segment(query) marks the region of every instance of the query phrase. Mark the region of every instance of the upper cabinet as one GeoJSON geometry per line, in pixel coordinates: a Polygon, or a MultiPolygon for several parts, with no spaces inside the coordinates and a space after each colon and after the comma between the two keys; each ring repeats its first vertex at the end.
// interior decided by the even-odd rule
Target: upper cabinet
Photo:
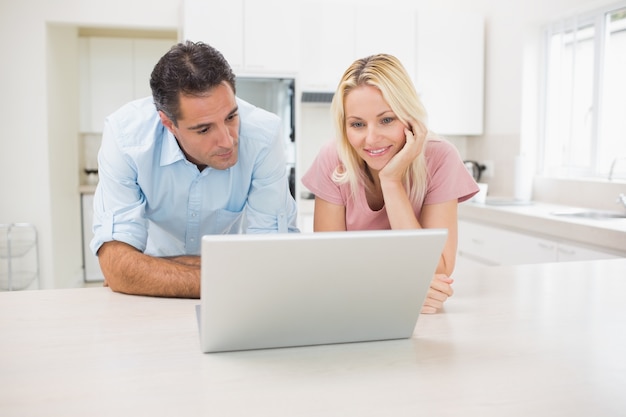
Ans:
{"type": "Polygon", "coordinates": [[[343,73],[355,59],[378,53],[388,53],[394,55],[402,62],[412,79],[429,115],[428,125],[430,130],[443,135],[480,135],[483,129],[484,75],[484,19],[478,14],[452,12],[442,13],[392,8],[355,7],[346,3],[339,4],[309,1],[301,6],[301,31],[302,66],[299,73],[302,91],[334,91],[343,73]]]}
{"type": "Polygon", "coordinates": [[[244,65],[243,46],[244,27],[243,10],[243,0],[219,1],[193,0],[184,0],[182,4],[182,40],[202,41],[218,49],[229,62],[234,71],[242,70],[244,65]]]}
{"type": "Polygon", "coordinates": [[[354,1],[306,0],[299,2],[288,0],[235,0],[231,2],[211,2],[204,0],[185,0],[183,6],[183,38],[208,42],[222,52],[238,75],[296,73],[300,91],[334,92],[343,73],[354,60],[375,53],[389,53],[399,58],[411,76],[429,115],[429,129],[443,135],[480,135],[483,130],[484,72],[484,21],[482,16],[463,12],[424,12],[410,8],[367,6],[354,1]]]}
{"type": "Polygon", "coordinates": [[[80,72],[81,82],[80,131],[85,132],[102,132],[104,118],[122,104],[131,100],[133,96],[133,86],[132,43],[126,39],[116,38],[86,37],[88,38],[79,38],[81,71],[80,72]]]}
{"type": "Polygon", "coordinates": [[[299,46],[302,51],[299,75],[302,90],[313,91],[331,92],[335,90],[343,73],[355,58],[355,21],[353,15],[354,11],[352,6],[345,4],[337,3],[308,1],[301,4],[300,13],[296,17],[300,22],[300,30],[295,36],[299,37],[300,42],[299,46]]]}
{"type": "Polygon", "coordinates": [[[416,86],[429,116],[429,128],[436,133],[447,135],[480,135],[483,131],[484,72],[484,19],[481,15],[468,13],[454,13],[418,12],[416,27],[416,86]]]}
{"type": "Polygon", "coordinates": [[[415,51],[416,47],[415,30],[415,14],[399,8],[385,7],[375,8],[357,8],[355,15],[355,59],[365,57],[373,54],[384,53],[393,55],[400,60],[407,71],[415,82],[415,51]]]}
{"type": "Polygon", "coordinates": [[[298,23],[293,17],[297,15],[298,6],[296,2],[285,0],[238,0],[218,2],[212,2],[204,0],[184,0],[182,18],[183,21],[182,32],[183,40],[202,41],[218,49],[228,61],[237,75],[274,74],[295,74],[300,66],[299,58],[298,23]]]}
{"type": "Polygon", "coordinates": [[[302,63],[300,77],[303,91],[335,91],[341,77],[350,64],[359,58],[378,53],[389,53],[400,59],[410,75],[414,73],[414,55],[415,45],[414,14],[388,7],[383,8],[361,7],[355,8],[351,5],[308,1],[300,8],[302,63]]]}
{"type": "Polygon", "coordinates": [[[298,41],[299,21],[293,17],[297,15],[298,7],[298,2],[291,0],[245,0],[244,5],[244,69],[246,73],[283,73],[294,74],[300,69],[300,46],[298,41]]]}
{"type": "Polygon", "coordinates": [[[168,51],[175,41],[170,39],[151,39],[112,37],[80,37],[79,41],[80,55],[80,132],[102,132],[105,118],[124,104],[135,99],[147,96],[151,94],[149,83],[150,75],[154,66],[163,54],[168,51]]]}

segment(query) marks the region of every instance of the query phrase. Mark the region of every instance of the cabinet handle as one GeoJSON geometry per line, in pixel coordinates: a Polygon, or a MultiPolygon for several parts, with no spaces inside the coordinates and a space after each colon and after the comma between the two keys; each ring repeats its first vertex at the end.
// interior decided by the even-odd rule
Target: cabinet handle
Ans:
{"type": "Polygon", "coordinates": [[[472,243],[474,243],[479,245],[483,245],[484,243],[485,242],[479,239],[473,238],[471,239],[472,243]]]}
{"type": "Polygon", "coordinates": [[[577,252],[573,249],[566,249],[559,247],[558,250],[561,253],[568,255],[575,255],[576,253],[577,252]]]}
{"type": "Polygon", "coordinates": [[[550,250],[552,250],[556,247],[552,244],[551,244],[543,242],[539,242],[538,245],[541,249],[550,250]]]}

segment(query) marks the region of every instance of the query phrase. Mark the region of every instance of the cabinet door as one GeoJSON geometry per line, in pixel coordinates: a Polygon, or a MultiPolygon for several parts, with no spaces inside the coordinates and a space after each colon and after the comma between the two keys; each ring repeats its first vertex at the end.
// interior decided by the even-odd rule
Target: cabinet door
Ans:
{"type": "Polygon", "coordinates": [[[551,240],[539,238],[529,235],[506,230],[498,230],[498,243],[495,255],[500,265],[509,265],[528,264],[550,262],[555,262],[557,259],[556,253],[557,247],[557,243],[551,240]]]}
{"type": "Polygon", "coordinates": [[[299,37],[299,10],[297,2],[286,0],[266,0],[262,1],[248,0],[244,4],[243,48],[244,52],[244,72],[250,74],[259,73],[294,73],[298,71],[300,50],[299,37]]]}
{"type": "Polygon", "coordinates": [[[606,259],[610,259],[619,258],[619,256],[599,250],[572,244],[564,243],[560,243],[558,247],[557,256],[559,262],[606,259]]]}
{"type": "Polygon", "coordinates": [[[557,242],[538,238],[525,234],[490,226],[479,224],[473,222],[459,221],[459,228],[458,251],[459,255],[474,259],[488,265],[511,265],[550,262],[556,262],[557,242]]]}
{"type": "Polygon", "coordinates": [[[90,132],[102,132],[105,117],[117,110],[120,106],[133,99],[133,48],[132,39],[118,38],[90,37],[88,41],[89,67],[88,74],[90,94],[89,100],[90,118],[90,132]]]}
{"type": "Polygon", "coordinates": [[[416,75],[417,87],[429,116],[429,126],[434,132],[447,135],[482,135],[483,127],[484,75],[484,18],[478,14],[460,13],[418,12],[416,27],[417,36],[416,75]]]}
{"type": "Polygon", "coordinates": [[[300,7],[301,63],[300,74],[303,91],[327,91],[334,92],[343,73],[356,57],[354,40],[355,30],[354,6],[329,2],[308,1],[300,7]]]}
{"type": "Polygon", "coordinates": [[[486,265],[498,265],[499,261],[494,253],[497,249],[497,243],[499,240],[496,229],[472,222],[462,221],[458,221],[458,256],[486,265]]]}
{"type": "Polygon", "coordinates": [[[133,99],[144,97],[151,94],[149,80],[152,70],[160,58],[175,43],[175,39],[147,39],[90,37],[81,39],[79,43],[81,52],[80,65],[81,73],[80,82],[81,98],[80,115],[81,131],[98,133],[102,131],[105,118],[120,107],[133,99]]]}
{"type": "Polygon", "coordinates": [[[454,272],[465,271],[471,268],[489,266],[494,266],[496,265],[481,258],[476,258],[466,253],[459,252],[456,259],[454,272]]]}
{"type": "Polygon", "coordinates": [[[595,248],[543,238],[532,235],[466,221],[459,221],[458,256],[489,265],[510,265],[552,262],[557,262],[608,259],[619,258],[620,256],[595,248]]]}
{"type": "Polygon", "coordinates": [[[146,97],[151,95],[150,83],[150,76],[154,67],[162,56],[174,45],[175,40],[157,39],[133,39],[133,99],[146,97]]]}
{"type": "Polygon", "coordinates": [[[216,1],[196,0],[184,0],[182,8],[182,30],[183,40],[202,41],[218,49],[228,61],[235,72],[242,71],[244,64],[244,45],[243,36],[244,32],[243,9],[243,0],[216,1]]]}
{"type": "Polygon", "coordinates": [[[383,8],[359,7],[356,11],[355,29],[356,59],[379,53],[385,53],[393,55],[400,60],[411,77],[415,82],[415,49],[416,45],[415,20],[415,13],[410,9],[391,8],[387,7],[383,8]]]}

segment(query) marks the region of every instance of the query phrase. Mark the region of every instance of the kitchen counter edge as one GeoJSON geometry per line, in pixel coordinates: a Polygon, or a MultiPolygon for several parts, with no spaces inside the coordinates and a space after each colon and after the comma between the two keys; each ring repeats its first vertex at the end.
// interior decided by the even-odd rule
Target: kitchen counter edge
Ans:
{"type": "Polygon", "coordinates": [[[617,219],[603,220],[556,216],[550,213],[573,209],[571,207],[538,202],[532,202],[526,205],[491,205],[483,203],[467,202],[459,205],[459,220],[475,221],[484,224],[503,228],[523,233],[529,233],[551,239],[562,239],[584,245],[590,245],[605,249],[618,255],[626,257],[626,219],[617,219]]]}

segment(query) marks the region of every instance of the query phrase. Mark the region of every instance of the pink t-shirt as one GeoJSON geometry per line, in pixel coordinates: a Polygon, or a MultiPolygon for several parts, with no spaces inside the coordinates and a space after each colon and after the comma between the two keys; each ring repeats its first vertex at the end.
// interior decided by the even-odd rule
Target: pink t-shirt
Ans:
{"type": "MultiPolygon", "coordinates": [[[[302,179],[302,183],[316,196],[333,204],[346,206],[346,222],[347,230],[384,230],[391,229],[385,207],[377,211],[372,211],[368,205],[363,186],[358,192],[355,199],[351,198],[349,183],[339,185],[332,180],[332,173],[340,163],[336,148],[336,142],[332,141],[323,146],[313,163],[302,179]]],[[[476,183],[465,167],[456,148],[448,142],[440,138],[433,138],[428,141],[425,150],[429,179],[423,204],[414,204],[415,215],[418,219],[423,205],[435,204],[457,199],[459,203],[469,199],[479,191],[476,183]]]]}

